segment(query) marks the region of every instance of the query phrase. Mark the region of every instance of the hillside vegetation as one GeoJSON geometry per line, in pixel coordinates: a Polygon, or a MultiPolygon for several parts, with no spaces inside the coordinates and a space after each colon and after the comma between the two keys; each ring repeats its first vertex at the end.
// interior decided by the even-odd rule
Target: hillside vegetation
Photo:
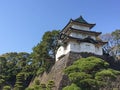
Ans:
{"type": "Polygon", "coordinates": [[[29,84],[34,77],[41,74],[43,72],[48,70],[55,62],[54,55],[55,55],[55,51],[57,46],[56,45],[56,38],[59,32],[59,30],[52,30],[54,31],[49,31],[45,32],[41,41],[34,47],[33,48],[33,52],[31,54],[24,52],[16,53],[18,52],[12,52],[4,54],[0,56],[0,90],[4,89],[5,90],[9,90],[9,88],[11,88],[15,90],[24,90],[29,84]]]}
{"type": "Polygon", "coordinates": [[[102,87],[104,87],[113,80],[113,81],[118,77],[116,76],[120,75],[120,72],[109,68],[109,64],[103,60],[99,58],[93,57],[89,57],[85,58],[82,58],[74,62],[73,65],[70,66],[65,69],[65,74],[67,74],[72,84],[70,86],[66,86],[63,90],[74,90],[74,88],[76,88],[75,90],[98,90],[102,87]]]}

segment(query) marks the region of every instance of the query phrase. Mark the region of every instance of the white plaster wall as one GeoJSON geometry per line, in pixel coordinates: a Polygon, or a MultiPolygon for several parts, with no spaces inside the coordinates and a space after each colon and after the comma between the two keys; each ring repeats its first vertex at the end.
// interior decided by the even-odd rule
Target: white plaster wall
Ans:
{"type": "Polygon", "coordinates": [[[76,52],[80,52],[80,44],[76,42],[69,42],[70,46],[70,51],[76,52]]]}
{"type": "Polygon", "coordinates": [[[91,43],[84,42],[80,43],[78,43],[74,41],[70,41],[70,43],[69,41],[66,47],[62,46],[61,45],[57,51],[56,56],[56,61],[58,61],[58,58],[64,55],[65,55],[71,51],[74,52],[79,52],[77,53],[82,52],[84,52],[93,53],[97,55],[103,55],[102,46],[98,47],[95,47],[95,45],[91,43]]]}
{"type": "Polygon", "coordinates": [[[58,58],[68,53],[69,51],[70,53],[70,45],[69,43],[66,47],[62,46],[59,47],[56,53],[56,61],[58,61],[58,58]]]}
{"type": "Polygon", "coordinates": [[[72,33],[71,31],[70,36],[78,38],[83,38],[82,34],[73,32],[72,33]]]}
{"type": "Polygon", "coordinates": [[[69,42],[70,44],[70,51],[77,52],[87,52],[96,54],[100,55],[101,55],[101,48],[100,50],[99,48],[100,51],[97,51],[97,54],[96,51],[96,49],[94,44],[90,43],[85,43],[87,42],[83,43],[85,42],[81,43],[73,42],[69,42]]]}
{"type": "Polygon", "coordinates": [[[83,30],[87,30],[87,31],[91,29],[88,27],[75,25],[72,25],[72,28],[77,29],[83,30]]]}
{"type": "Polygon", "coordinates": [[[65,50],[65,54],[68,54],[66,53],[70,52],[70,43],[68,43],[65,50]]]}
{"type": "Polygon", "coordinates": [[[91,35],[87,35],[79,33],[72,32],[71,31],[70,36],[83,39],[89,36],[93,39],[96,40],[96,37],[91,35]]]}
{"type": "Polygon", "coordinates": [[[95,45],[91,43],[81,43],[80,45],[81,49],[81,52],[86,52],[95,53],[95,45]]]}
{"type": "Polygon", "coordinates": [[[93,39],[96,40],[96,37],[91,35],[88,35],[82,34],[82,39],[87,38],[89,36],[93,39]]]}
{"type": "Polygon", "coordinates": [[[60,46],[57,51],[56,56],[56,62],[60,56],[64,55],[64,47],[62,46],[60,46]]]}
{"type": "Polygon", "coordinates": [[[98,47],[96,47],[95,50],[95,54],[99,55],[103,55],[103,53],[102,46],[98,47]]]}
{"type": "Polygon", "coordinates": [[[92,39],[96,40],[96,37],[95,36],[91,36],[92,39]]]}

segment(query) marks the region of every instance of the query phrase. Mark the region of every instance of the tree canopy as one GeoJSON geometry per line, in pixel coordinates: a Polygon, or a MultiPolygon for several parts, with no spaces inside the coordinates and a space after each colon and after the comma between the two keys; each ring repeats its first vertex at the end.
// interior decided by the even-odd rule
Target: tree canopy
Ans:
{"type": "Polygon", "coordinates": [[[41,41],[33,48],[33,52],[31,54],[24,52],[19,52],[21,53],[14,52],[6,53],[0,56],[0,89],[4,88],[2,87],[8,85],[16,88],[13,88],[18,90],[18,89],[27,87],[31,80],[31,79],[37,75],[41,74],[43,71],[47,70],[50,66],[54,64],[55,62],[54,57],[55,59],[55,53],[57,45],[57,43],[56,39],[59,32],[59,30],[55,30],[51,31],[47,31],[43,36],[41,41]]]}
{"type": "MultiPolygon", "coordinates": [[[[99,58],[91,56],[92,57],[82,58],[74,62],[73,65],[70,66],[65,69],[65,74],[67,74],[71,82],[78,86],[81,90],[99,90],[99,88],[104,86],[107,85],[108,82],[107,81],[112,79],[116,79],[117,75],[120,75],[120,72],[112,69],[109,69],[109,64],[103,60],[99,58]]],[[[73,87],[73,84],[70,86],[68,86],[63,89],[64,90],[69,90],[65,88],[68,88],[73,87]]],[[[76,89],[74,90],[78,90],[80,89],[76,89]]]]}
{"type": "Polygon", "coordinates": [[[105,34],[101,36],[101,39],[108,42],[107,44],[103,46],[104,51],[115,58],[116,59],[120,59],[120,58],[117,57],[120,56],[120,29],[118,29],[110,33],[105,34]]]}
{"type": "Polygon", "coordinates": [[[59,31],[60,30],[52,30],[54,31],[49,31],[45,32],[45,34],[43,36],[41,41],[39,41],[41,42],[37,44],[33,49],[33,51],[31,55],[33,60],[33,62],[36,68],[42,67],[46,69],[48,69],[54,62],[55,64],[55,54],[57,45],[57,41],[56,41],[59,31]]]}
{"type": "Polygon", "coordinates": [[[28,86],[25,84],[28,84],[26,80],[30,81],[30,80],[27,79],[30,78],[33,72],[31,71],[33,70],[30,65],[29,63],[30,61],[30,54],[25,52],[15,53],[17,52],[9,52],[11,53],[7,53],[0,56],[0,83],[1,81],[0,86],[2,89],[2,86],[7,85],[9,85],[13,87],[15,83],[16,79],[16,75],[20,73],[20,72],[24,72],[24,75],[26,75],[26,79],[24,82],[25,85],[28,86]]]}

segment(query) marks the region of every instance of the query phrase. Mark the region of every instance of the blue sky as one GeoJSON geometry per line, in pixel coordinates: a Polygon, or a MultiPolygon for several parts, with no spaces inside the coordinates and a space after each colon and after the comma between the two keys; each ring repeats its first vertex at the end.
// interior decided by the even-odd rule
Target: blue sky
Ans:
{"type": "Polygon", "coordinates": [[[96,25],[92,30],[104,33],[112,32],[116,29],[120,29],[120,0],[0,0],[0,54],[1,54],[9,52],[31,52],[33,47],[39,43],[43,34],[47,31],[52,30],[61,30],[68,22],[71,18],[74,19],[78,18],[81,14],[82,15],[84,19],[90,23],[96,23],[96,25]]]}

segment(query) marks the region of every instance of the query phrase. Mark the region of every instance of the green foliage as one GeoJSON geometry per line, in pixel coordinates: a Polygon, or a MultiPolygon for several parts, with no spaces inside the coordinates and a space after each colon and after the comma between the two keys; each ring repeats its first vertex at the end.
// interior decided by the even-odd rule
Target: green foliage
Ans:
{"type": "Polygon", "coordinates": [[[117,88],[113,88],[113,90],[120,90],[117,88]]]}
{"type": "Polygon", "coordinates": [[[106,80],[111,78],[112,79],[116,79],[116,78],[118,74],[119,76],[120,72],[115,70],[109,69],[105,70],[103,70],[96,73],[95,75],[95,79],[100,80],[106,80]]]}
{"type": "Polygon", "coordinates": [[[116,60],[119,59],[120,59],[120,29],[118,29],[112,32],[113,40],[113,46],[111,48],[111,54],[116,60]]]}
{"type": "Polygon", "coordinates": [[[41,84],[39,85],[34,85],[34,86],[30,88],[31,87],[24,89],[27,90],[47,90],[46,84],[41,84]]]}
{"type": "Polygon", "coordinates": [[[82,58],[74,62],[73,65],[70,66],[65,69],[64,71],[68,76],[71,81],[72,82],[74,83],[82,89],[80,90],[98,90],[100,86],[101,87],[104,86],[109,82],[106,81],[114,79],[118,76],[116,75],[120,75],[120,72],[112,69],[107,68],[109,67],[109,64],[101,59],[99,58],[93,57],[89,57],[87,58],[82,58]]]}
{"type": "Polygon", "coordinates": [[[0,75],[0,90],[2,86],[3,87],[5,84],[5,78],[7,78],[3,75],[0,75]]]}
{"type": "Polygon", "coordinates": [[[114,37],[114,40],[119,40],[120,38],[120,30],[118,29],[112,32],[112,36],[114,37]]]}
{"type": "Polygon", "coordinates": [[[80,72],[79,66],[78,65],[74,65],[74,64],[70,66],[65,69],[64,72],[67,74],[69,74],[73,72],[80,72]]]}
{"type": "Polygon", "coordinates": [[[34,88],[34,90],[41,90],[41,87],[39,85],[35,85],[34,88]]]}
{"type": "Polygon", "coordinates": [[[72,84],[69,86],[67,86],[62,89],[63,90],[81,90],[80,87],[79,88],[76,84],[72,84]]]}
{"type": "Polygon", "coordinates": [[[11,90],[11,87],[9,86],[5,86],[4,85],[3,90],[11,90]]]}
{"type": "Polygon", "coordinates": [[[6,81],[4,79],[0,79],[0,85],[4,83],[6,81]]]}
{"type": "Polygon", "coordinates": [[[68,74],[72,72],[83,72],[90,73],[88,74],[94,73],[99,70],[105,68],[106,68],[110,65],[108,63],[104,61],[99,58],[91,57],[87,57],[89,58],[82,58],[79,60],[78,60],[75,62],[74,63],[71,67],[70,65],[66,70],[65,68],[65,73],[68,74]]]}
{"type": "Polygon", "coordinates": [[[52,65],[55,63],[55,53],[57,45],[56,39],[59,32],[58,30],[52,30],[54,31],[49,31],[45,32],[45,34],[43,36],[41,41],[39,41],[41,42],[37,44],[33,49],[33,51],[31,55],[33,62],[32,63],[35,70],[36,68],[35,72],[36,71],[40,68],[43,67],[41,68],[45,68],[45,70],[48,70],[51,66],[52,65]]]}
{"type": "Polygon", "coordinates": [[[55,86],[55,85],[54,81],[50,80],[47,85],[48,88],[51,89],[55,86]]]}
{"type": "Polygon", "coordinates": [[[34,88],[27,88],[24,90],[34,90],[34,88]]]}
{"type": "Polygon", "coordinates": [[[31,59],[30,54],[25,52],[15,53],[17,52],[9,52],[11,53],[7,53],[0,56],[0,82],[2,86],[5,85],[10,84],[8,85],[14,86],[14,84],[16,80],[16,75],[21,72],[24,73],[24,79],[25,77],[24,81],[24,85],[25,83],[26,87],[29,83],[33,74],[33,70],[34,70],[31,64],[30,65],[31,59]]]}
{"type": "Polygon", "coordinates": [[[15,85],[14,90],[24,90],[25,86],[24,88],[24,74],[23,73],[19,73],[16,77],[16,81],[15,85]]]}
{"type": "Polygon", "coordinates": [[[42,67],[38,69],[36,75],[41,75],[45,70],[46,69],[42,67]]]}
{"type": "Polygon", "coordinates": [[[96,87],[97,81],[95,79],[87,78],[89,79],[84,79],[80,80],[80,82],[83,87],[95,85],[96,87]]]}
{"type": "Polygon", "coordinates": [[[39,83],[41,82],[38,80],[36,80],[34,85],[31,86],[31,89],[30,87],[25,89],[26,90],[54,90],[52,88],[56,87],[55,86],[55,84],[53,80],[48,81],[48,83],[47,84],[43,83],[39,83]]]}
{"type": "Polygon", "coordinates": [[[54,57],[57,44],[56,40],[57,34],[58,36],[59,31],[55,30],[51,31],[49,31],[44,34],[40,43],[33,48],[33,50],[32,54],[31,54],[24,52],[16,53],[18,52],[12,52],[4,54],[0,56],[0,87],[5,85],[10,84],[11,86],[15,86],[16,89],[21,88],[23,88],[22,83],[24,86],[24,88],[27,87],[31,80],[31,79],[37,75],[43,74],[42,73],[46,70],[48,70],[51,66],[52,65],[53,65],[55,61],[54,58],[56,57],[54,57]],[[23,81],[19,81],[21,77],[20,75],[19,77],[19,73],[23,73],[24,74],[24,78],[23,81]]]}
{"type": "Polygon", "coordinates": [[[5,82],[5,76],[1,75],[0,76],[0,86],[2,86],[5,82]]]}
{"type": "Polygon", "coordinates": [[[109,34],[102,35],[102,40],[109,42],[105,45],[104,46],[103,48],[106,53],[111,55],[112,56],[117,60],[120,59],[120,29],[118,29],[109,34]]]}
{"type": "Polygon", "coordinates": [[[99,90],[99,87],[105,86],[106,84],[106,82],[100,81],[93,78],[87,78],[89,79],[84,79],[80,81],[80,85],[79,86],[84,90],[84,89],[88,89],[89,87],[89,90],[99,90]]]}
{"type": "Polygon", "coordinates": [[[74,72],[72,73],[71,73],[68,75],[70,80],[75,83],[78,83],[79,85],[79,81],[85,79],[91,78],[92,76],[91,75],[84,72],[74,72]]]}
{"type": "Polygon", "coordinates": [[[40,85],[40,81],[39,80],[35,80],[35,85],[40,85]]]}
{"type": "Polygon", "coordinates": [[[42,83],[40,85],[41,88],[46,88],[47,87],[46,84],[42,83]]]}

